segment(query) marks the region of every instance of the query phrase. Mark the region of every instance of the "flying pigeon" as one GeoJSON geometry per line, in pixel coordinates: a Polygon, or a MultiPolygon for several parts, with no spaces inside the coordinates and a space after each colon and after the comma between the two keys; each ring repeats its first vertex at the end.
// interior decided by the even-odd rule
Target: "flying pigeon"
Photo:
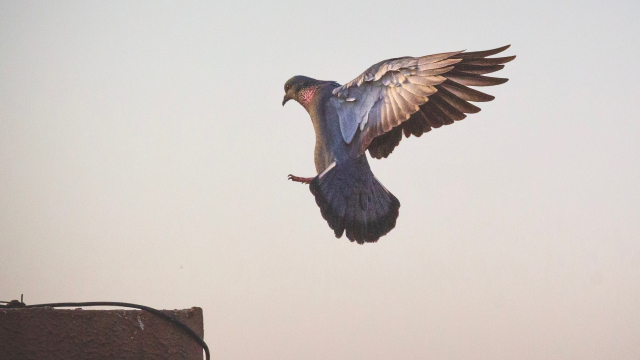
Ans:
{"type": "Polygon", "coordinates": [[[365,154],[366,150],[375,159],[387,158],[402,139],[402,135],[419,137],[432,129],[451,124],[481,110],[470,102],[488,102],[495,97],[473,89],[467,86],[487,86],[505,83],[509,79],[483,76],[501,69],[516,56],[488,58],[507,49],[508,45],[492,50],[472,52],[458,51],[418,57],[400,57],[379,62],[351,81],[343,85],[333,81],[323,81],[303,76],[294,76],[285,83],[283,105],[292,98],[304,107],[310,115],[316,135],[315,160],[317,176],[308,178],[289,175],[290,180],[308,184],[323,217],[339,239],[345,231],[348,239],[358,243],[375,242],[395,227],[400,205],[398,199],[381,184],[372,173],[365,154]]]}

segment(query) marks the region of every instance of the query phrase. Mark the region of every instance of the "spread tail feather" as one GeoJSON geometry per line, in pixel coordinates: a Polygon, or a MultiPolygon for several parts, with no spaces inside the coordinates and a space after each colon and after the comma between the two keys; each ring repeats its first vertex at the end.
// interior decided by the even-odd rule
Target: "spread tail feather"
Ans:
{"type": "Polygon", "coordinates": [[[398,217],[400,204],[397,198],[386,189],[375,177],[371,171],[365,155],[363,155],[356,159],[348,160],[339,164],[334,163],[311,181],[310,188],[323,215],[338,239],[345,232],[350,241],[355,241],[361,244],[365,242],[374,242],[394,228],[398,217]]]}

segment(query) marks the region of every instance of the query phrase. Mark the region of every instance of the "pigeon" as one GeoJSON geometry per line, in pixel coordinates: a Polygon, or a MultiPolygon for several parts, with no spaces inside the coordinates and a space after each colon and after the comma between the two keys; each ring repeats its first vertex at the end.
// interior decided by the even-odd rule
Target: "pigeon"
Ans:
{"type": "Polygon", "coordinates": [[[468,87],[504,84],[509,79],[484,76],[504,68],[504,64],[513,60],[515,56],[489,57],[507,50],[508,45],[496,49],[476,52],[457,51],[417,57],[402,57],[385,60],[373,65],[358,77],[343,85],[333,81],[323,81],[304,76],[294,76],[285,83],[283,105],[293,99],[305,108],[310,116],[316,135],[314,158],[317,175],[313,177],[287,176],[292,181],[308,184],[323,217],[339,239],[345,232],[349,240],[361,244],[375,242],[394,228],[399,214],[400,201],[379,182],[370,169],[366,152],[374,159],[387,158],[399,144],[403,137],[420,136],[425,132],[464,119],[467,114],[480,112],[480,108],[469,102],[489,102],[495,97],[468,87]]]}

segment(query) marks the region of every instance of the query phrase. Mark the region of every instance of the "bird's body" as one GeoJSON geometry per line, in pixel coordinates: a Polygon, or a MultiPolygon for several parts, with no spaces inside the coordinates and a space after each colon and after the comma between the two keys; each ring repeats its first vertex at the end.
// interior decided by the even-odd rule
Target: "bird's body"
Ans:
{"type": "Polygon", "coordinates": [[[318,175],[312,178],[302,178],[290,175],[291,180],[308,183],[322,214],[338,238],[345,232],[350,240],[360,243],[376,241],[395,227],[400,203],[374,176],[367,162],[366,151],[374,158],[386,158],[400,142],[402,134],[420,136],[429,130],[466,118],[465,113],[474,113],[481,110],[467,101],[490,101],[494,97],[467,87],[503,84],[507,79],[481,76],[501,69],[516,56],[492,59],[486,57],[504,51],[507,47],[479,52],[453,52],[415,58],[407,57],[386,60],[374,65],[357,78],[344,85],[331,81],[322,81],[303,76],[295,76],[286,82],[284,104],[292,98],[304,107],[310,115],[316,135],[314,158],[318,175]]]}
{"type": "Polygon", "coordinates": [[[305,107],[310,115],[316,136],[316,144],[314,154],[314,160],[317,173],[321,172],[329,166],[332,162],[337,161],[342,162],[348,158],[352,158],[361,155],[354,143],[348,144],[342,140],[341,132],[339,124],[339,118],[336,110],[329,101],[333,90],[339,85],[333,82],[319,82],[318,86],[313,89],[313,96],[305,107]]]}

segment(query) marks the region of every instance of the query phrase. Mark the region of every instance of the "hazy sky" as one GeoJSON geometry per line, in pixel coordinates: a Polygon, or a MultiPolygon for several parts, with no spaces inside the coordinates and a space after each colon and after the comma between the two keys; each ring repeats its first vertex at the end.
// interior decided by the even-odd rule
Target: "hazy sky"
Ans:
{"type": "Polygon", "coordinates": [[[639,359],[640,350],[640,1],[427,2],[423,1],[246,2],[0,1],[0,300],[16,299],[24,292],[26,303],[106,300],[139,303],[158,308],[203,307],[206,339],[216,359],[639,359]],[[512,79],[505,85],[484,89],[497,97],[465,120],[404,141],[388,159],[370,161],[375,175],[402,203],[396,228],[377,243],[361,246],[333,236],[307,187],[287,181],[287,174],[314,176],[313,152],[315,136],[307,113],[296,103],[281,107],[284,81],[297,74],[345,83],[381,59],[467,49],[482,50],[512,43],[506,54],[519,56],[497,75],[512,79]]]}

